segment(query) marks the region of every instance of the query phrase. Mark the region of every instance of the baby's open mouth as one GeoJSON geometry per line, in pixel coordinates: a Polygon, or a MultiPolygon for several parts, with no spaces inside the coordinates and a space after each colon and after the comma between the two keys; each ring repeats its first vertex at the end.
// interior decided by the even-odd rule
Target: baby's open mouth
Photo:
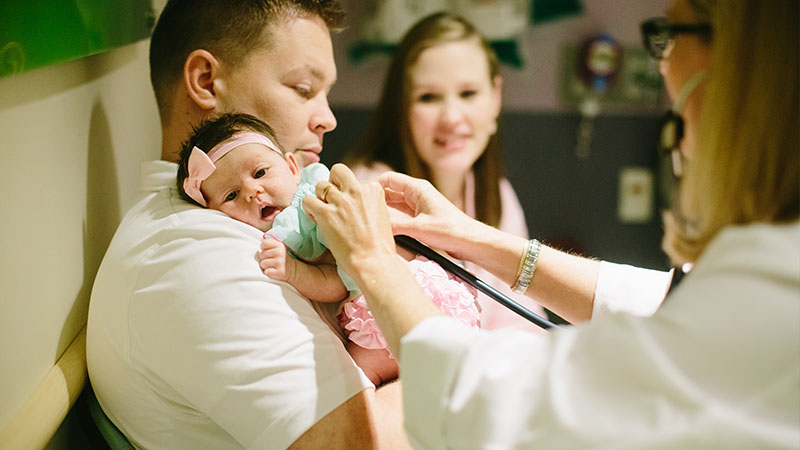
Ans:
{"type": "Polygon", "coordinates": [[[275,217],[280,211],[277,207],[273,206],[265,206],[261,211],[261,216],[262,220],[268,221],[272,221],[275,217]]]}

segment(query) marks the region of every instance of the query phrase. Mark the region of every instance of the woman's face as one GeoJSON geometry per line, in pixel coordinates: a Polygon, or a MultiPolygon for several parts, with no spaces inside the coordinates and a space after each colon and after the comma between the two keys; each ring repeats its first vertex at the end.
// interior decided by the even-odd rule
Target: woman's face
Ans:
{"type": "MultiPolygon", "coordinates": [[[[709,67],[711,58],[711,45],[698,34],[679,33],[674,36],[674,43],[669,51],[659,63],[659,69],[664,79],[666,89],[671,101],[675,101],[681,88],[691,76],[709,67]]],[[[685,136],[681,148],[685,154],[691,154],[694,146],[694,135],[700,114],[699,110],[702,100],[705,83],[701,83],[689,96],[683,109],[680,113],[686,122],[685,136]]],[[[707,23],[707,20],[698,15],[688,0],[674,0],[665,13],[667,23],[682,24],[694,24],[707,23]]]]}
{"type": "Polygon", "coordinates": [[[409,123],[414,146],[418,154],[435,176],[445,175],[462,176],[468,172],[485,149],[489,139],[496,131],[496,119],[500,109],[501,97],[501,77],[491,80],[487,57],[479,42],[474,39],[444,43],[423,50],[415,64],[410,69],[410,98],[409,123]]]}
{"type": "MultiPolygon", "coordinates": [[[[687,79],[693,74],[708,67],[710,60],[710,46],[698,34],[676,34],[674,44],[664,59],[660,60],[659,69],[665,80],[666,87],[670,98],[674,100],[680,88],[687,79]]],[[[683,24],[695,24],[708,22],[697,15],[688,0],[674,0],[665,14],[668,23],[683,24]]]]}

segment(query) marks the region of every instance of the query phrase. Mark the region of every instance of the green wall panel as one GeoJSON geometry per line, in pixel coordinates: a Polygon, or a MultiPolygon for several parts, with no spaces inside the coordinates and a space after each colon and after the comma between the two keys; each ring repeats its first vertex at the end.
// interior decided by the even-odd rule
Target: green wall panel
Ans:
{"type": "Polygon", "coordinates": [[[6,76],[102,52],[138,41],[149,36],[154,20],[154,15],[151,0],[0,0],[0,77],[6,76]]]}

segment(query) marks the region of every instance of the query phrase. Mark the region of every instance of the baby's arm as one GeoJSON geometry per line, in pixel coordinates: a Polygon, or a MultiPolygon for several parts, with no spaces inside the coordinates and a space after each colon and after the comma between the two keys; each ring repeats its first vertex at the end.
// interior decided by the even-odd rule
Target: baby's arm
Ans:
{"type": "Polygon", "coordinates": [[[264,238],[261,244],[261,251],[259,255],[261,268],[266,275],[273,279],[287,282],[297,289],[300,294],[309,299],[320,302],[337,302],[347,297],[348,292],[338,275],[335,265],[320,259],[320,262],[312,263],[301,261],[290,256],[284,244],[272,238],[264,238]]]}

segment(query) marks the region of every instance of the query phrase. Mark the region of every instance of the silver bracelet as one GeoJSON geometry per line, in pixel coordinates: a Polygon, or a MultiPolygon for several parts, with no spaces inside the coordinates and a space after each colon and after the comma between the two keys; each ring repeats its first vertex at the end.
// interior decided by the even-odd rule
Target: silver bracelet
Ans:
{"type": "Polygon", "coordinates": [[[526,243],[524,252],[520,262],[517,279],[515,283],[512,287],[512,291],[518,294],[524,294],[526,291],[533,277],[541,248],[541,242],[536,239],[532,239],[526,243]]]}

